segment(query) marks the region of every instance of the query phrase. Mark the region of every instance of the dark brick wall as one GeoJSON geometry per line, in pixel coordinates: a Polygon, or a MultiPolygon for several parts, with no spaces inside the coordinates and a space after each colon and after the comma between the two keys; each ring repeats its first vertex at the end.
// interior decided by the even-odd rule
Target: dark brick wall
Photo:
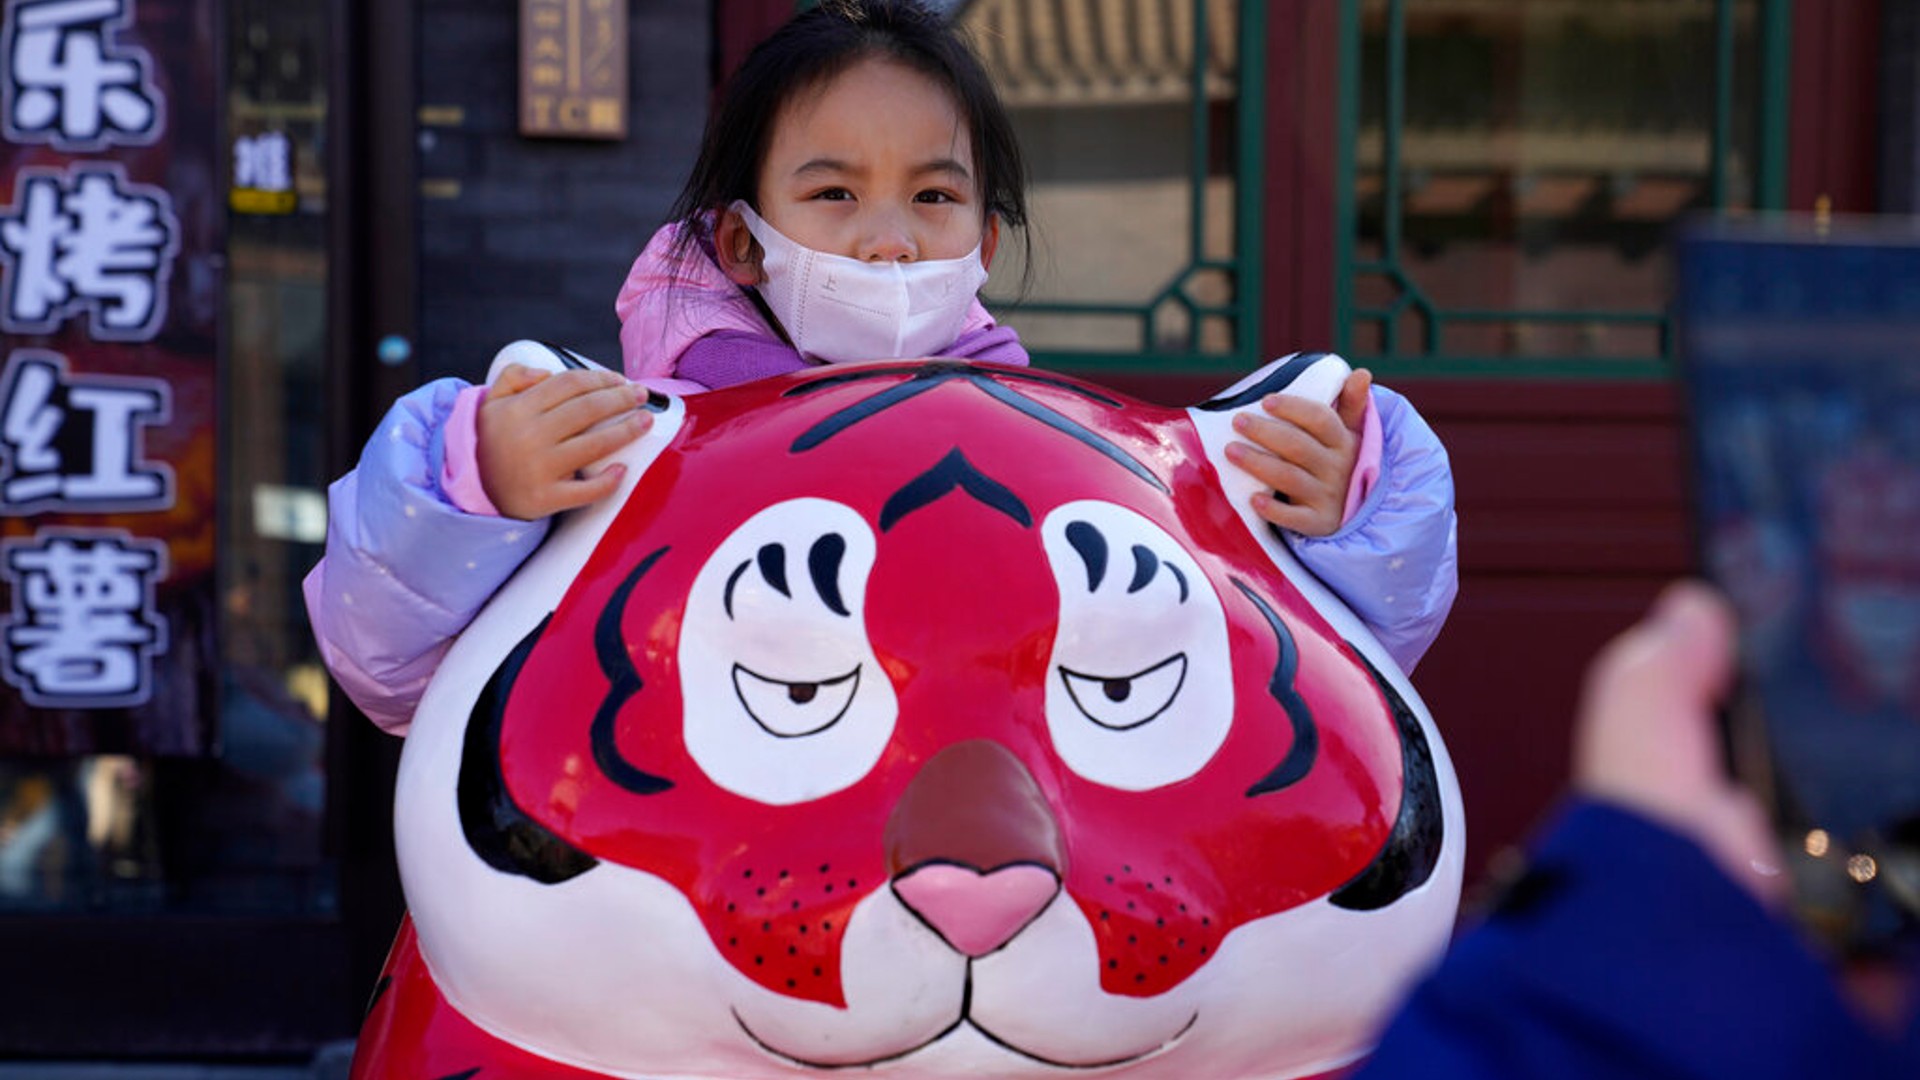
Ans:
{"type": "Polygon", "coordinates": [[[711,4],[706,0],[629,0],[629,137],[620,142],[525,139],[517,133],[518,4],[509,0],[420,0],[420,100],[427,122],[420,126],[420,317],[417,350],[423,379],[452,374],[477,379],[501,344],[522,337],[564,342],[613,367],[620,363],[613,300],[632,260],[663,218],[693,160],[707,108],[711,65],[711,4]],[[459,123],[439,122],[450,106],[461,111],[459,123]]]}

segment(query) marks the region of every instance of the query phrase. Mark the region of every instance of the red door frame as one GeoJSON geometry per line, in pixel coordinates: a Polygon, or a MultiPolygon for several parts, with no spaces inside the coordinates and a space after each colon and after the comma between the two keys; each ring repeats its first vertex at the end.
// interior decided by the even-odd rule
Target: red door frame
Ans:
{"type": "Polygon", "coordinates": [[[1790,209],[1815,210],[1823,197],[1833,213],[1870,213],[1879,210],[1878,173],[1882,21],[1882,0],[1795,0],[1792,25],[1792,91],[1790,109],[1788,192],[1790,209]]]}

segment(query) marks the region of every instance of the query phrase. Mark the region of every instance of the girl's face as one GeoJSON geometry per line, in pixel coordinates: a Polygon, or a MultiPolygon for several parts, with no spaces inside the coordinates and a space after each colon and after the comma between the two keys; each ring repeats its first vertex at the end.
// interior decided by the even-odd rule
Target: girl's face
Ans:
{"type": "MultiPolygon", "coordinates": [[[[985,214],[967,126],[949,92],[941,84],[893,60],[874,58],[861,61],[819,87],[785,103],[776,119],[758,180],[758,214],[777,230],[806,248],[868,261],[940,260],[962,257],[980,246],[983,263],[990,260],[997,241],[998,225],[985,214]]],[[[742,285],[760,283],[760,252],[735,213],[724,212],[716,238],[723,264],[742,285]]]]}

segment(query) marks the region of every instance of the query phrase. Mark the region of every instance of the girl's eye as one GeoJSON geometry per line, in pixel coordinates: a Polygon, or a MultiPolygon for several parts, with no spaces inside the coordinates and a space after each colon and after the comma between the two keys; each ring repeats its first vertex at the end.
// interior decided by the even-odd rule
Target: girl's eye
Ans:
{"type": "Polygon", "coordinates": [[[955,203],[959,201],[953,194],[945,191],[931,190],[917,193],[914,198],[916,202],[931,204],[955,203]]]}
{"type": "Polygon", "coordinates": [[[816,193],[813,198],[824,201],[848,201],[852,199],[852,194],[844,188],[829,188],[816,193]]]}

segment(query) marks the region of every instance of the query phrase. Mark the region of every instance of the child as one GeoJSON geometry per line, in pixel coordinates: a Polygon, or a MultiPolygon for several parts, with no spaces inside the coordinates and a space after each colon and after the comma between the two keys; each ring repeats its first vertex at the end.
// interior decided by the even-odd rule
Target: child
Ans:
{"type": "MultiPolygon", "coordinates": [[[[757,48],[730,82],[670,223],[645,247],[617,301],[627,381],[609,372],[571,371],[551,376],[511,367],[488,389],[441,379],[395,403],[355,470],[331,488],[327,555],[304,584],[321,654],[348,695],[383,728],[400,733],[450,641],[543,538],[547,517],[615,491],[617,470],[583,478],[578,471],[645,432],[647,387],[689,393],[833,362],[936,355],[1022,364],[1028,359],[1012,330],[996,326],[976,299],[1004,228],[1025,227],[1025,175],[1009,121],[976,57],[941,19],[907,0],[839,0],[803,13],[757,48]]],[[[1281,496],[1256,502],[1262,516],[1288,532],[1300,557],[1370,623],[1403,667],[1411,668],[1443,622],[1455,591],[1452,490],[1444,452],[1411,407],[1356,372],[1333,408],[1278,395],[1267,402],[1268,418],[1242,424],[1234,461],[1281,496]]]]}

